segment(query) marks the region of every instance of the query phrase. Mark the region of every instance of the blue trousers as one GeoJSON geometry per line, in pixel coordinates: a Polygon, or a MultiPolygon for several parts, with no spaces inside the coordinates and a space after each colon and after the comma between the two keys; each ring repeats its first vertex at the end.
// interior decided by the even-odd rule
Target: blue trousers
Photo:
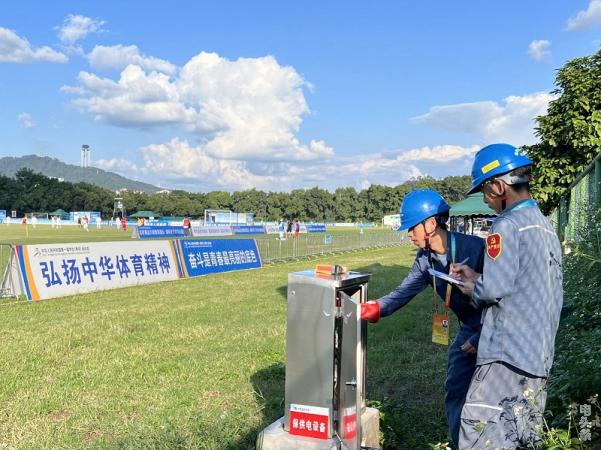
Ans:
{"type": "Polygon", "coordinates": [[[462,326],[461,326],[458,334],[449,348],[447,377],[445,384],[445,410],[448,426],[456,448],[459,440],[459,432],[461,420],[461,413],[470,384],[476,365],[476,354],[467,353],[461,350],[461,346],[472,336],[477,332],[462,326]]]}

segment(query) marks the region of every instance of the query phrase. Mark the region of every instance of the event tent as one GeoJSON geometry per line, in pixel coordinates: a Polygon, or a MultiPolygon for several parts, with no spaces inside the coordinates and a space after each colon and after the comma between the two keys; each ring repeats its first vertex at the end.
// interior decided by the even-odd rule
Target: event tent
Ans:
{"type": "Polygon", "coordinates": [[[468,197],[452,206],[449,213],[451,222],[451,230],[456,230],[460,229],[465,232],[469,232],[472,234],[486,234],[486,227],[479,227],[478,223],[483,222],[478,219],[491,219],[498,215],[483,201],[483,193],[479,192],[469,195],[468,197]],[[461,217],[461,221],[457,220],[461,217]]]}
{"type": "Polygon", "coordinates": [[[479,192],[470,195],[465,199],[453,205],[450,210],[450,217],[493,217],[497,215],[494,210],[493,210],[483,201],[483,193],[479,192]]]}
{"type": "Polygon", "coordinates": [[[54,211],[47,214],[50,216],[55,216],[63,218],[67,218],[69,217],[69,213],[68,213],[62,209],[58,209],[54,211]]]}
{"type": "Polygon", "coordinates": [[[143,218],[158,217],[161,215],[152,211],[139,211],[129,216],[131,218],[143,218]]]}

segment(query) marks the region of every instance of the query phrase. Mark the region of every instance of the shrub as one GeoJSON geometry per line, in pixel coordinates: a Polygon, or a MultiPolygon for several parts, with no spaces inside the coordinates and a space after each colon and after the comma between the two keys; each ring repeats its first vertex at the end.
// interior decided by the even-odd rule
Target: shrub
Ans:
{"type": "MultiPolygon", "coordinates": [[[[564,242],[565,256],[563,261],[564,269],[564,305],[556,341],[555,360],[550,380],[547,407],[553,415],[552,423],[556,426],[568,427],[570,418],[567,412],[576,405],[586,405],[601,386],[601,352],[599,348],[601,335],[601,208],[591,214],[585,224],[578,230],[579,242],[564,242]]],[[[592,443],[600,441],[599,427],[592,427],[592,443]]]]}

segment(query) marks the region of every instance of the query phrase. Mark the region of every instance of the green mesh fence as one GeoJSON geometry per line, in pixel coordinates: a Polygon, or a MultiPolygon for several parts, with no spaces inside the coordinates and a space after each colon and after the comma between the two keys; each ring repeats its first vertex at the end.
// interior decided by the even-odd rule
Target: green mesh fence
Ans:
{"type": "Polygon", "coordinates": [[[596,208],[601,208],[601,153],[595,159],[575,181],[570,187],[566,196],[561,199],[559,205],[551,214],[550,218],[557,231],[561,239],[565,241],[578,241],[582,238],[579,234],[579,231],[585,228],[592,215],[592,210],[596,208]]]}

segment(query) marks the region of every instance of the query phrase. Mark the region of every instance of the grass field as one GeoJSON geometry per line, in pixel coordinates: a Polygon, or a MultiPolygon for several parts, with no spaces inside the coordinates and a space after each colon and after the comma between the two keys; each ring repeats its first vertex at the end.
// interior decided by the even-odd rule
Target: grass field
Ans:
{"type": "MultiPolygon", "coordinates": [[[[272,265],[259,270],[230,273],[31,303],[1,303],[0,354],[0,448],[49,449],[61,448],[252,449],[258,432],[283,414],[287,273],[312,267],[319,262],[337,262],[354,270],[373,273],[369,297],[378,297],[392,290],[402,279],[413,261],[414,248],[405,246],[339,255],[308,261],[272,265]]],[[[368,345],[368,401],[381,409],[382,444],[385,449],[420,449],[447,437],[443,408],[443,385],[446,368],[446,349],[430,344],[431,291],[427,291],[398,313],[370,327],[368,345]]],[[[39,231],[24,242],[44,242],[130,239],[114,230],[89,231],[65,229],[59,234],[39,231]]],[[[0,230],[0,242],[16,242],[19,238],[0,230]]]]}

